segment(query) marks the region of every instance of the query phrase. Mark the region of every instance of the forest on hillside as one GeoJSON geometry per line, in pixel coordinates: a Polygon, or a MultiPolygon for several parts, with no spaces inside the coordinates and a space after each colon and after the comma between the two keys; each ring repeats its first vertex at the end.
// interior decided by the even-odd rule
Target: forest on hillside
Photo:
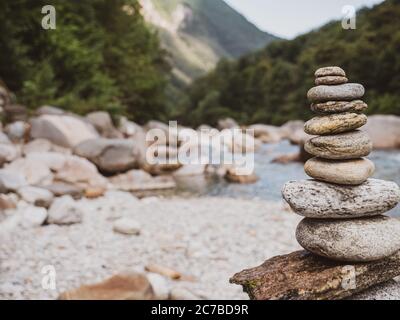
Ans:
{"type": "Polygon", "coordinates": [[[343,67],[347,71],[350,81],[362,83],[366,88],[365,100],[369,105],[368,113],[373,114],[400,114],[400,0],[388,0],[370,9],[363,9],[357,13],[357,30],[343,30],[340,21],[334,21],[318,29],[289,41],[276,41],[260,51],[243,57],[236,61],[221,61],[215,71],[196,81],[188,91],[189,98],[185,105],[191,118],[184,117],[192,124],[209,123],[213,124],[222,117],[230,116],[242,123],[269,123],[278,125],[292,119],[305,119],[310,117],[309,104],[306,98],[306,93],[313,85],[313,72],[321,66],[336,65],[343,67]]]}
{"type": "Polygon", "coordinates": [[[0,78],[7,88],[15,94],[18,102],[33,110],[45,103],[83,114],[94,110],[106,110],[113,114],[127,114],[133,119],[145,121],[165,114],[165,91],[169,69],[165,59],[165,53],[161,50],[157,35],[150,31],[139,12],[138,0],[113,0],[71,1],[55,0],[51,2],[56,9],[56,30],[44,30],[41,25],[42,17],[41,8],[49,2],[42,0],[0,1],[0,78]]]}
{"type": "Polygon", "coordinates": [[[106,110],[113,115],[124,114],[136,122],[143,123],[151,119],[163,120],[178,119],[181,124],[196,125],[203,123],[215,124],[218,119],[229,116],[244,124],[257,122],[279,124],[291,119],[304,119],[310,117],[306,93],[313,85],[313,72],[317,67],[329,65],[339,65],[347,71],[351,82],[361,82],[367,89],[365,100],[370,106],[368,113],[400,114],[400,0],[388,0],[370,9],[362,9],[357,15],[357,30],[343,30],[340,21],[334,21],[318,29],[289,41],[283,40],[274,41],[263,49],[235,60],[222,59],[215,70],[194,82],[191,86],[181,91],[171,85],[171,68],[168,64],[168,53],[161,48],[158,35],[145,22],[140,13],[140,6],[137,0],[117,0],[69,1],[55,0],[51,3],[57,8],[57,30],[43,30],[41,26],[41,7],[48,3],[43,0],[0,1],[0,82],[16,95],[18,103],[25,105],[32,111],[44,104],[56,106],[82,114],[95,110],[106,110]]]}

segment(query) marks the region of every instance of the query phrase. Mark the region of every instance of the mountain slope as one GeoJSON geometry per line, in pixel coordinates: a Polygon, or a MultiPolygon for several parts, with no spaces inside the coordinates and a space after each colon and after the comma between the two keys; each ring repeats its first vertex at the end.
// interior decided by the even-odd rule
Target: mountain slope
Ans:
{"type": "Polygon", "coordinates": [[[243,123],[252,123],[259,122],[279,124],[291,119],[307,118],[311,116],[306,95],[307,91],[314,85],[314,71],[321,66],[338,65],[346,70],[351,82],[358,82],[364,84],[367,93],[364,99],[369,105],[368,113],[385,113],[400,114],[400,0],[388,0],[369,9],[365,8],[357,12],[357,30],[342,30],[341,21],[333,21],[323,27],[289,41],[277,41],[269,45],[264,49],[233,62],[222,61],[214,72],[195,82],[189,90],[189,105],[183,110],[191,117],[182,118],[193,124],[216,122],[220,117],[231,116],[243,123]]]}
{"type": "Polygon", "coordinates": [[[269,34],[261,31],[223,1],[219,0],[140,0],[142,7],[142,13],[146,20],[157,28],[164,48],[169,52],[175,76],[181,84],[187,84],[197,77],[212,69],[222,57],[236,58],[244,54],[263,47],[268,43],[277,38],[269,34]]]}

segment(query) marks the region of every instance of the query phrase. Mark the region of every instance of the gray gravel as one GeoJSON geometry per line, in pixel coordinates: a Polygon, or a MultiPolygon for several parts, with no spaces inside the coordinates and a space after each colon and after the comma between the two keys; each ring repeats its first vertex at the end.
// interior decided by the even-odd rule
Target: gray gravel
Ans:
{"type": "Polygon", "coordinates": [[[189,199],[170,199],[150,198],[138,200],[126,192],[108,192],[105,197],[93,200],[84,199],[77,202],[84,211],[83,222],[69,226],[50,225],[34,228],[22,228],[6,221],[0,224],[0,299],[54,299],[62,291],[104,279],[116,273],[131,270],[142,270],[146,264],[155,263],[175,269],[190,277],[194,277],[193,281],[170,281],[170,287],[184,287],[201,297],[220,299],[249,299],[239,286],[229,284],[228,280],[234,273],[260,264],[270,257],[300,249],[294,237],[294,231],[300,218],[290,212],[283,203],[273,203],[262,201],[213,198],[189,199]],[[120,217],[133,217],[141,226],[140,236],[127,236],[113,232],[113,222],[120,217]],[[42,268],[48,265],[55,266],[57,291],[42,289],[42,268]]]}
{"type": "MultiPolygon", "coordinates": [[[[0,299],[54,299],[63,291],[75,288],[83,284],[95,283],[119,272],[130,271],[142,271],[147,264],[154,263],[175,269],[194,279],[190,281],[168,281],[169,288],[176,290],[184,287],[200,297],[215,299],[249,299],[239,286],[229,284],[228,280],[234,273],[260,264],[270,257],[301,249],[295,239],[295,228],[301,218],[292,213],[284,203],[253,200],[244,200],[217,198],[183,199],[171,199],[149,198],[140,201],[126,192],[108,192],[105,197],[93,200],[84,199],[77,202],[84,214],[82,223],[66,226],[51,225],[39,227],[28,227],[23,224],[18,225],[18,210],[0,223],[0,299]],[[114,221],[121,217],[129,217],[135,219],[141,226],[140,236],[121,235],[113,231],[114,221]],[[42,289],[42,268],[49,265],[54,266],[56,273],[56,290],[42,289]]],[[[400,299],[400,283],[390,282],[353,297],[357,299],[400,299]]]]}

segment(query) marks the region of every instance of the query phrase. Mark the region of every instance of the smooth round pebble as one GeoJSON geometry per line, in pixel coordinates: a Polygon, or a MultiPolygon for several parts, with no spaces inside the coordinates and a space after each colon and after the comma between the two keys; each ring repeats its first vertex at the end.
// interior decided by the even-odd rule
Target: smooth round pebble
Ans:
{"type": "Polygon", "coordinates": [[[325,76],[323,77],[319,77],[315,79],[315,83],[317,86],[322,85],[335,85],[344,84],[348,82],[348,78],[341,76],[325,76]]]}
{"type": "Polygon", "coordinates": [[[383,216],[379,216],[368,219],[342,220],[327,220],[311,219],[307,218],[301,221],[296,230],[296,239],[303,248],[315,254],[334,260],[350,262],[366,262],[379,260],[392,255],[400,249],[400,220],[383,216]]]}
{"type": "Polygon", "coordinates": [[[361,100],[355,100],[350,102],[346,101],[331,101],[320,103],[316,103],[311,105],[311,109],[313,112],[322,113],[334,113],[351,112],[355,112],[359,113],[364,111],[369,107],[366,103],[361,100]]]}
{"type": "Polygon", "coordinates": [[[284,186],[282,192],[283,196],[295,213],[305,217],[324,219],[343,219],[375,216],[387,212],[396,206],[400,201],[400,187],[394,182],[375,179],[369,179],[365,183],[355,186],[331,184],[314,180],[304,180],[287,182],[284,186]]]}
{"type": "Polygon", "coordinates": [[[317,86],[310,89],[307,94],[309,101],[314,102],[324,102],[333,100],[334,101],[343,101],[341,100],[349,101],[359,99],[363,97],[365,93],[365,89],[361,84],[351,83],[345,83],[347,84],[335,85],[331,86],[323,85],[317,86]]]}
{"type": "Polygon", "coordinates": [[[373,162],[367,159],[341,160],[330,160],[319,158],[312,158],[305,163],[304,168],[307,175],[317,180],[344,185],[358,185],[363,183],[372,176],[375,170],[375,166],[373,162]]]}
{"type": "Polygon", "coordinates": [[[135,220],[131,218],[125,217],[126,218],[121,218],[115,221],[114,223],[113,230],[116,232],[127,235],[139,235],[141,230],[140,224],[135,220]]]}
{"type": "Polygon", "coordinates": [[[367,123],[367,116],[363,114],[351,113],[342,113],[338,114],[335,114],[323,116],[317,116],[305,123],[304,130],[307,134],[314,135],[326,135],[333,134],[342,133],[354,130],[359,128],[363,126],[367,123]]]}
{"type": "Polygon", "coordinates": [[[335,66],[330,66],[328,67],[324,67],[317,69],[315,73],[315,77],[336,76],[347,77],[345,72],[342,68],[335,66]]]}
{"type": "Polygon", "coordinates": [[[321,136],[315,137],[310,139],[305,143],[304,147],[307,152],[315,156],[322,158],[336,160],[341,160],[361,158],[369,155],[372,150],[372,143],[368,135],[364,132],[356,130],[351,132],[343,133],[335,135],[321,136]]]}

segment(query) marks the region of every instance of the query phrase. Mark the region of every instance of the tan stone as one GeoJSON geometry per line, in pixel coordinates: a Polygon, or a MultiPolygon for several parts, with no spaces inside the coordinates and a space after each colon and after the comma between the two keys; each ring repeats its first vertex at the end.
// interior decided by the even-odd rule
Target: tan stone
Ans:
{"type": "Polygon", "coordinates": [[[100,283],[91,285],[83,285],[77,289],[65,292],[59,296],[59,300],[152,300],[154,297],[154,293],[150,283],[145,275],[136,273],[130,274],[116,275],[100,283]]]}
{"type": "Polygon", "coordinates": [[[368,107],[366,103],[361,100],[355,100],[353,101],[331,101],[320,103],[316,103],[311,105],[311,110],[318,113],[334,113],[351,112],[355,112],[357,113],[365,111],[368,107]]]}
{"type": "Polygon", "coordinates": [[[356,130],[356,131],[334,135],[322,136],[312,138],[305,143],[305,150],[309,153],[315,156],[327,159],[340,160],[353,159],[368,156],[372,150],[372,143],[369,137],[366,133],[356,130]]]}
{"type": "Polygon", "coordinates": [[[336,85],[343,84],[348,82],[348,80],[346,77],[340,76],[325,76],[323,77],[319,77],[315,79],[315,84],[318,85],[336,85]]]}
{"type": "Polygon", "coordinates": [[[370,177],[372,176],[375,170],[375,166],[373,162],[367,159],[343,160],[330,160],[318,158],[312,158],[305,163],[304,169],[307,175],[315,179],[332,183],[348,185],[358,185],[363,183],[370,177]]]}
{"type": "Polygon", "coordinates": [[[350,131],[357,129],[361,127],[367,123],[367,118],[364,114],[350,113],[342,113],[338,114],[335,114],[323,116],[317,116],[305,123],[304,130],[307,134],[314,135],[326,135],[333,134],[342,133],[350,131]]]}

